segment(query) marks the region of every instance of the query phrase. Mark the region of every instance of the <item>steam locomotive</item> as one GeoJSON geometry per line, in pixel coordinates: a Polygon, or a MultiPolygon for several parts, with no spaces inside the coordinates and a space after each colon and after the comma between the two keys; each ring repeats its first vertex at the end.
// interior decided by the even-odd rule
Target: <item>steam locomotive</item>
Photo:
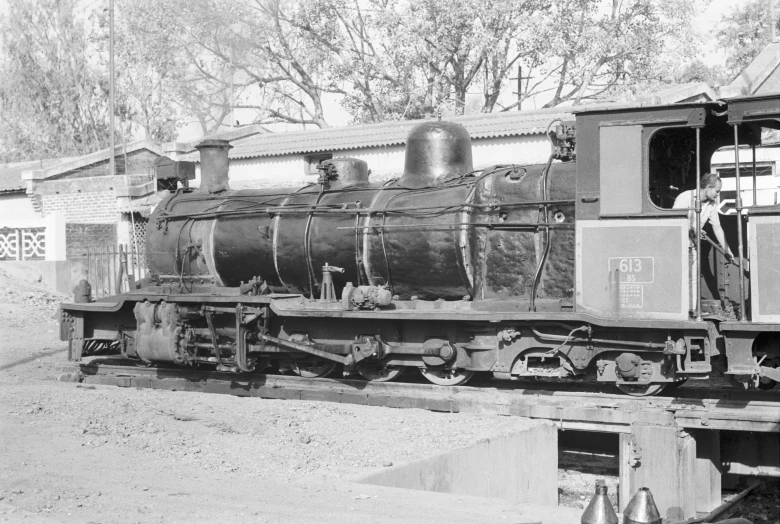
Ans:
{"type": "Polygon", "coordinates": [[[724,372],[738,388],[770,387],[780,380],[780,205],[743,205],[740,184],[747,176],[744,160],[737,158],[735,213],[720,216],[731,250],[740,255],[734,264],[705,240],[691,241],[689,213],[698,216],[700,204],[689,210],[671,208],[676,193],[698,187],[700,175],[710,170],[713,152],[731,145],[736,155],[745,154],[744,145],[759,147],[768,130],[780,129],[780,96],[770,96],[647,107],[606,107],[576,110],[576,126],[551,123],[552,154],[545,165],[498,165],[475,171],[467,129],[453,122],[424,121],[409,132],[403,176],[385,183],[370,183],[366,161],[340,157],[321,163],[319,181],[298,189],[231,190],[228,184],[228,142],[207,139],[200,144],[202,182],[198,190],[180,189],[158,205],[149,220],[146,249],[150,274],[129,292],[95,302],[62,304],[61,339],[69,341],[70,359],[80,360],[85,348],[100,344],[147,364],[204,367],[227,373],[258,373],[271,366],[306,377],[328,376],[337,366],[373,381],[388,381],[415,367],[431,383],[447,386],[464,384],[477,372],[489,372],[497,379],[516,380],[526,377],[587,378],[614,385],[629,395],[651,395],[687,380],[724,372]]]}

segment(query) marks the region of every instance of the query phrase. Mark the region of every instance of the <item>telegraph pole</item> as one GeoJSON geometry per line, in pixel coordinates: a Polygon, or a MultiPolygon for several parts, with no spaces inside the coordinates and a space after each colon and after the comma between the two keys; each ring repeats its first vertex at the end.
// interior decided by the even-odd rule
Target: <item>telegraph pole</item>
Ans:
{"type": "MultiPolygon", "coordinates": [[[[517,92],[515,93],[517,96],[517,110],[519,111],[522,109],[521,104],[522,103],[523,87],[522,80],[528,80],[532,77],[522,75],[522,66],[518,66],[517,87],[517,92]]],[[[510,78],[511,80],[515,78],[510,78]]]]}
{"type": "Polygon", "coordinates": [[[109,28],[110,32],[109,45],[109,58],[110,80],[110,145],[109,170],[109,175],[115,175],[115,135],[114,131],[115,127],[114,112],[115,114],[115,77],[114,54],[114,0],[109,0],[109,28]]]}

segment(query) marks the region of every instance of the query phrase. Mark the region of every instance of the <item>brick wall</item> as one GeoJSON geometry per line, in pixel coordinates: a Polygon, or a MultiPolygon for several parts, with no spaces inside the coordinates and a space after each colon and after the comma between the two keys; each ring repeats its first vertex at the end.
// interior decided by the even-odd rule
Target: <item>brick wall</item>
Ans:
{"type": "Polygon", "coordinates": [[[54,211],[62,211],[68,224],[115,223],[119,220],[115,195],[110,192],[93,192],[72,194],[46,195],[42,197],[42,209],[44,217],[54,211]]]}
{"type": "Polygon", "coordinates": [[[61,211],[65,216],[66,223],[116,223],[119,219],[117,209],[117,203],[114,186],[124,185],[124,177],[115,177],[103,176],[101,177],[80,178],[57,180],[48,180],[36,183],[33,190],[40,202],[40,207],[43,217],[54,211],[61,211]]]}
{"type": "MultiPolygon", "coordinates": [[[[55,180],[49,179],[42,181],[35,181],[33,188],[33,192],[40,195],[71,194],[91,192],[100,192],[113,191],[115,186],[119,187],[124,185],[124,176],[118,176],[114,177],[106,176],[96,176],[98,177],[61,179],[55,180]]],[[[131,177],[132,181],[138,177],[131,177]]]]}
{"type": "Polygon", "coordinates": [[[115,246],[117,242],[117,224],[72,224],[68,223],[66,226],[66,244],[67,248],[66,257],[69,260],[75,260],[82,259],[86,253],[88,247],[93,247],[102,246],[107,244],[115,246]]]}

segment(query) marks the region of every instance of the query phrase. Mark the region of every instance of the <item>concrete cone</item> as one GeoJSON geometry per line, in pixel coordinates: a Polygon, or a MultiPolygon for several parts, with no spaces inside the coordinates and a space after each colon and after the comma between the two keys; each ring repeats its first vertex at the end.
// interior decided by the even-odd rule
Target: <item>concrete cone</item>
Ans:
{"type": "Polygon", "coordinates": [[[662,520],[650,490],[642,486],[629,502],[623,513],[623,524],[662,524],[662,520]]]}
{"type": "Polygon", "coordinates": [[[618,524],[619,521],[610,501],[607,495],[608,489],[603,478],[596,481],[595,493],[581,518],[581,524],[618,524]]]}

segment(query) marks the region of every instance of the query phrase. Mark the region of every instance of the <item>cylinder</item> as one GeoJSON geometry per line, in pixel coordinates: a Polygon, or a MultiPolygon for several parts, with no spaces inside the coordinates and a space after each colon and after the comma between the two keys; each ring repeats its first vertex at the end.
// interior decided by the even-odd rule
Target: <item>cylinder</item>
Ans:
{"type": "Polygon", "coordinates": [[[210,139],[200,142],[196,147],[200,152],[201,172],[201,177],[200,192],[212,194],[221,192],[229,189],[228,176],[229,165],[228,152],[232,146],[225,140],[210,139]]]}
{"type": "Polygon", "coordinates": [[[399,182],[401,186],[408,188],[419,188],[433,186],[448,178],[465,175],[473,170],[472,152],[470,135],[463,125],[451,122],[432,121],[419,124],[411,129],[407,138],[405,153],[405,163],[404,172],[399,182]]]}

